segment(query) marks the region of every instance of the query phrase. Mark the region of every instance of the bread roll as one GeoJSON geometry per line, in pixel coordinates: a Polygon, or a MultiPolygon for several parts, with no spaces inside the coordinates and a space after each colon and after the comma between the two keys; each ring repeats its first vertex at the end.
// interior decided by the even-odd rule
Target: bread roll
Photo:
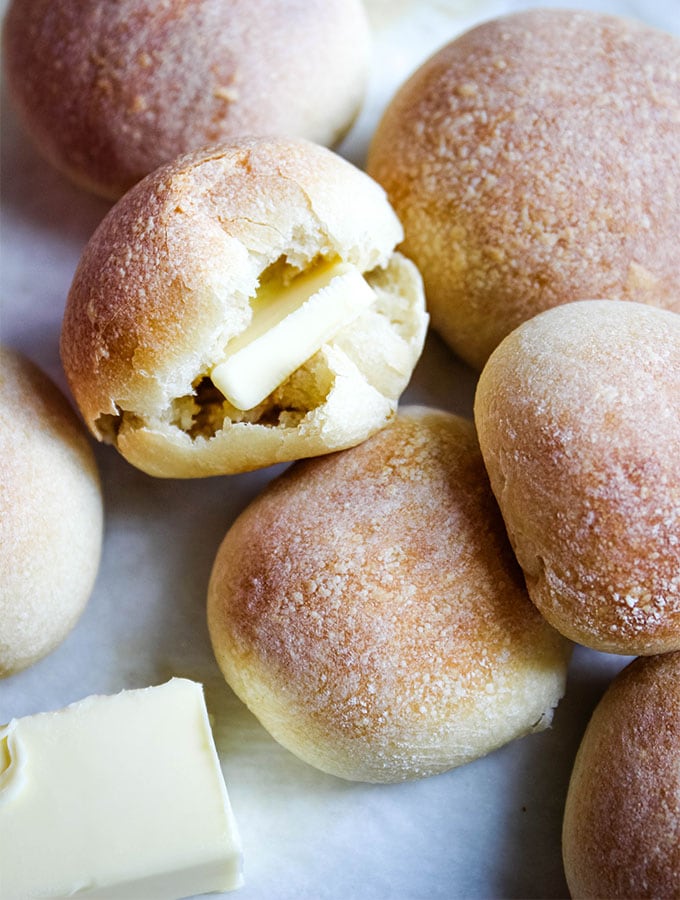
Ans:
{"type": "Polygon", "coordinates": [[[208,589],[208,622],[215,656],[230,686],[281,744],[317,768],[349,780],[393,782],[431,775],[474,759],[517,737],[547,727],[563,691],[569,646],[537,613],[527,597],[486,478],[472,423],[451,414],[409,406],[384,430],[352,450],[296,464],[276,480],[241,514],[219,547],[208,589]]]}
{"type": "Polygon", "coordinates": [[[399,89],[377,129],[369,152],[368,172],[383,185],[405,228],[404,252],[416,262],[423,276],[433,326],[463,359],[479,370],[497,343],[517,325],[543,310],[573,300],[603,297],[638,301],[680,311],[680,271],[676,241],[680,230],[680,39],[632,20],[586,11],[535,9],[488,21],[462,35],[433,56],[399,89]]]}
{"type": "Polygon", "coordinates": [[[480,376],[475,401],[475,419],[486,467],[533,602],[554,627],[573,640],[599,650],[630,655],[646,655],[680,649],[680,315],[641,304],[602,300],[576,302],[551,309],[520,326],[496,348],[480,376]]]}
{"type": "Polygon", "coordinates": [[[116,198],[143,176],[174,157],[209,144],[253,134],[286,134],[333,146],[349,128],[361,104],[367,80],[370,40],[367,18],[360,0],[194,0],[191,4],[148,0],[90,0],[85,4],[76,0],[15,0],[9,5],[4,32],[4,59],[8,86],[21,116],[40,149],[53,164],[80,185],[106,197],[116,198]]]}
{"type": "Polygon", "coordinates": [[[563,827],[563,859],[571,896],[585,900],[642,900],[680,897],[680,652],[633,661],[615,678],[593,714],[578,752],[568,790],[563,827]]]}
{"type": "MultiPolygon", "coordinates": [[[[61,342],[65,372],[87,424],[98,438],[111,441],[132,464],[155,476],[184,477],[233,473],[351,446],[386,424],[393,417],[399,397],[422,350],[427,323],[420,276],[412,263],[393,251],[402,230],[381,189],[363,173],[332,152],[302,140],[250,139],[181,158],[149,176],[115,205],[91,239],[80,262],[67,300],[61,342]],[[351,285],[344,293],[320,292],[313,299],[321,316],[334,316],[349,301],[349,319],[338,324],[300,358],[298,368],[272,384],[271,391],[253,406],[216,388],[215,367],[232,357],[233,338],[242,339],[251,325],[286,305],[297,285],[339,269],[346,269],[351,285]]],[[[278,371],[279,357],[303,346],[308,337],[306,321],[282,337],[272,328],[273,341],[241,377],[246,387],[278,371]]]]}
{"type": "Polygon", "coordinates": [[[103,504],[97,468],[87,435],[61,391],[33,364],[10,349],[0,348],[0,575],[0,677],[11,675],[44,657],[66,637],[81,614],[92,591],[99,565],[103,526],[103,504]]]}

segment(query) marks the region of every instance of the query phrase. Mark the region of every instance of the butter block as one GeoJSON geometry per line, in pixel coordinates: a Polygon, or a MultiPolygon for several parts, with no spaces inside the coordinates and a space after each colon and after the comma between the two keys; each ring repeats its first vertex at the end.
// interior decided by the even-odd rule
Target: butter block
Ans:
{"type": "Polygon", "coordinates": [[[226,358],[213,368],[211,375],[212,382],[236,408],[243,410],[253,409],[340,330],[352,321],[375,300],[375,293],[356,267],[347,263],[335,262],[320,266],[295,278],[289,285],[262,289],[251,303],[252,318],[247,328],[229,342],[226,348],[226,358]]]}
{"type": "Polygon", "coordinates": [[[111,696],[92,696],[58,711],[15,719],[0,728],[0,897],[16,900],[80,896],[113,900],[174,900],[203,892],[232,890],[242,884],[242,854],[238,832],[214,744],[201,684],[177,677],[160,686],[127,691],[111,696]]]}

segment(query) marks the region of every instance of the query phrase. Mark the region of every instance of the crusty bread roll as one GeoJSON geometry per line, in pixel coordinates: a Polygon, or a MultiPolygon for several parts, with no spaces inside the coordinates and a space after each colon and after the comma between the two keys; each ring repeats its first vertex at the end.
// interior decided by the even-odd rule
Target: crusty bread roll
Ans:
{"type": "Polygon", "coordinates": [[[551,629],[530,603],[487,482],[472,423],[452,414],[409,406],[384,430],[352,450],[296,464],[271,484],[237,519],[218,550],[209,585],[208,620],[215,656],[230,686],[280,743],[312,765],[343,778],[373,782],[393,782],[427,776],[470,761],[525,733],[546,728],[563,690],[570,645],[551,629]]]}
{"type": "Polygon", "coordinates": [[[367,79],[371,35],[361,0],[194,0],[189,4],[171,0],[161,3],[150,0],[89,0],[13,0],[8,10],[4,32],[4,59],[8,86],[27,127],[48,160],[83,187],[114,199],[146,174],[177,156],[209,144],[253,134],[286,134],[333,146],[350,126],[362,102],[367,79]]]}
{"type": "Polygon", "coordinates": [[[648,898],[675,900],[680,896],[680,652],[634,660],[615,678],[593,714],[578,752],[568,790],[563,827],[563,859],[571,897],[587,900],[642,900],[648,898]]]}
{"type": "Polygon", "coordinates": [[[518,327],[493,353],[480,376],[475,401],[475,421],[487,470],[533,602],[554,626],[571,639],[599,650],[630,655],[646,655],[680,649],[680,315],[641,304],[604,301],[577,301],[549,310],[518,327]]]}
{"type": "MultiPolygon", "coordinates": [[[[248,139],[184,157],[148,176],[115,205],[90,240],[75,275],[66,306],[61,343],[65,373],[87,424],[98,438],[111,441],[129,461],[154,476],[185,477],[233,473],[350,446],[386,424],[422,350],[427,323],[421,279],[413,264],[393,251],[401,236],[401,227],[382,190],[369,177],[331,151],[300,139],[248,139]],[[213,384],[214,368],[230,354],[228,343],[245,331],[262,290],[276,302],[290,283],[339,262],[370,284],[371,304],[326,339],[325,343],[254,408],[238,409],[213,384]]],[[[258,363],[253,376],[267,372],[273,351],[258,363]]],[[[328,295],[324,311],[335,311],[339,298],[328,295]]]]}
{"type": "Polygon", "coordinates": [[[95,459],[85,431],[63,394],[33,363],[9,349],[0,347],[0,568],[0,677],[11,675],[44,657],[67,636],[82,612],[91,593],[99,565],[103,527],[103,503],[95,459]]]}
{"type": "Polygon", "coordinates": [[[368,172],[384,186],[405,228],[404,252],[416,262],[423,276],[433,326],[463,359],[479,370],[500,340],[520,323],[543,310],[568,301],[602,296],[639,301],[680,311],[680,271],[677,244],[680,227],[680,39],[634,21],[591,12],[539,8],[488,21],[460,36],[425,63],[398,91],[377,129],[369,152],[368,172]]]}

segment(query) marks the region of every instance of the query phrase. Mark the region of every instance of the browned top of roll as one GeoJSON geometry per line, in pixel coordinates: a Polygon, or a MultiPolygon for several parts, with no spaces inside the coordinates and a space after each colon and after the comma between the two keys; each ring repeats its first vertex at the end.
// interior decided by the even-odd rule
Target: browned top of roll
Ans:
{"type": "Polygon", "coordinates": [[[91,0],[87,4],[74,0],[21,0],[10,5],[5,27],[4,53],[8,84],[29,129],[51,161],[82,185],[114,198],[154,168],[180,154],[224,139],[253,134],[284,134],[303,137],[325,144],[333,144],[350,125],[363,97],[368,65],[369,32],[365,13],[359,0],[203,0],[159,2],[152,0],[91,0]]]}
{"type": "Polygon", "coordinates": [[[594,713],[578,753],[570,785],[564,820],[563,847],[566,874],[572,896],[580,898],[677,898],[680,893],[680,653],[676,653],[636,660],[617,676],[594,713]]]}
{"type": "Polygon", "coordinates": [[[520,326],[496,348],[480,376],[475,399],[475,419],[487,469],[533,600],[552,624],[572,639],[597,649],[631,655],[661,653],[680,648],[680,413],[680,315],[641,304],[610,301],[580,301],[549,310],[520,326]]]}
{"type": "Polygon", "coordinates": [[[367,169],[385,188],[405,227],[404,251],[415,260],[423,273],[433,324],[464,358],[479,368],[504,335],[531,315],[565,301],[593,297],[627,298],[679,310],[680,276],[677,261],[677,236],[680,231],[680,40],[633,20],[589,12],[537,9],[495,19],[466,32],[432,57],[398,92],[374,135],[367,169]]]}
{"type": "Polygon", "coordinates": [[[523,595],[523,582],[503,536],[502,524],[488,488],[471,423],[429,413],[425,430],[408,411],[371,440],[347,453],[296,464],[241,516],[228,539],[220,568],[229,568],[236,601],[229,608],[230,628],[237,638],[255,646],[264,659],[275,662],[283,681],[298,684],[308,676],[307,661],[315,660],[322,644],[335,648],[327,660],[329,679],[335,670],[334,652],[355,661],[358,674],[366,664],[379,670],[392,659],[381,654],[381,646],[399,647],[404,659],[404,689],[394,697],[408,708],[424,691],[421,674],[457,667],[465,681],[482,683],[490,676],[479,663],[480,631],[490,663],[531,630],[543,627],[523,595]],[[453,599],[469,594],[480,597],[477,605],[452,604],[453,599]],[[423,640],[422,626],[424,622],[437,639],[423,640]],[[457,645],[443,657],[447,634],[457,645]],[[328,612],[315,622],[315,601],[328,612]],[[500,599],[505,593],[516,595],[516,606],[500,599]],[[296,597],[312,601],[296,612],[296,597]],[[399,583],[400,601],[395,609],[394,584],[399,583]]]}
{"type": "Polygon", "coordinates": [[[561,693],[568,652],[566,645],[530,604],[487,482],[472,423],[438,411],[406,407],[392,424],[353,450],[296,465],[267,489],[237,520],[220,548],[210,582],[209,621],[215,653],[231,685],[282,743],[323,769],[351,778],[385,781],[428,774],[466,762],[533,728],[544,727],[561,693]]]}

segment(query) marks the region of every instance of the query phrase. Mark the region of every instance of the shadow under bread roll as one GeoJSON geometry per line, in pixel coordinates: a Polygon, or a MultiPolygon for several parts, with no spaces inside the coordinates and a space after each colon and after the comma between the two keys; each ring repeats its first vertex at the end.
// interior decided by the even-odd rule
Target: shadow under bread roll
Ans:
{"type": "Polygon", "coordinates": [[[421,279],[414,265],[395,251],[402,229],[381,188],[361,171],[331,151],[306,141],[281,138],[252,138],[183,156],[144,179],[112,208],[85,248],[68,296],[61,337],[62,360],[74,396],[90,429],[101,440],[111,441],[128,461],[155,476],[192,477],[239,472],[354,445],[389,422],[421,352],[427,325],[421,279]]]}
{"type": "Polygon", "coordinates": [[[351,780],[388,783],[425,777],[471,761],[520,736],[547,727],[564,689],[570,646],[535,610],[527,595],[488,484],[472,423],[449,413],[406,406],[389,426],[356,448],[295,464],[268,486],[232,525],[217,553],[209,585],[207,615],[214,653],[229,685],[282,745],[318,769],[351,780]]]}

